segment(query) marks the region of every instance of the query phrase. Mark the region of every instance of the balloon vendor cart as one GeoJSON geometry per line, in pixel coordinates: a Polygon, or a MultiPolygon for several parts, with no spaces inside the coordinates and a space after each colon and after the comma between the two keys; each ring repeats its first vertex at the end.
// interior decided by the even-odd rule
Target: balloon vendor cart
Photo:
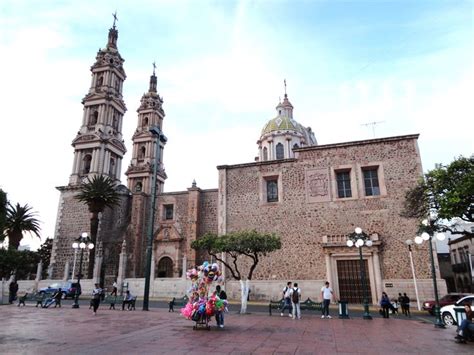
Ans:
{"type": "Polygon", "coordinates": [[[213,291],[209,297],[209,293],[210,289],[213,282],[221,282],[223,281],[219,267],[217,263],[210,264],[206,260],[202,265],[187,271],[187,278],[191,280],[192,286],[188,291],[189,295],[189,301],[181,310],[181,314],[186,318],[195,322],[192,330],[203,329],[210,330],[210,319],[218,312],[223,312],[227,304],[227,300],[220,300],[218,296],[213,291]]]}

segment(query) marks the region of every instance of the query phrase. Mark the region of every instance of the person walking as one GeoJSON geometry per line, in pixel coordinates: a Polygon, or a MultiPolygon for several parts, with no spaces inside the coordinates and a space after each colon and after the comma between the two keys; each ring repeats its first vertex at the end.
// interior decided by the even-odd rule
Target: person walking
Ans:
{"type": "MultiPolygon", "coordinates": [[[[215,314],[217,326],[221,328],[224,328],[224,309],[218,309],[220,310],[216,310],[216,316],[215,314]]],[[[226,300],[227,298],[226,292],[223,290],[222,290],[220,285],[217,285],[216,288],[216,296],[221,300],[226,300]]]]}
{"type": "Polygon", "coordinates": [[[9,286],[9,304],[13,304],[17,297],[17,293],[19,288],[18,284],[14,278],[10,283],[9,286]]]}
{"type": "Polygon", "coordinates": [[[287,282],[287,286],[283,289],[283,293],[282,294],[284,302],[281,312],[281,316],[283,317],[284,316],[284,312],[288,307],[288,313],[289,317],[292,317],[292,309],[291,294],[292,282],[287,282]]]}
{"type": "Polygon", "coordinates": [[[117,283],[117,279],[115,279],[112,286],[113,288],[113,289],[110,295],[112,296],[113,295],[117,296],[117,292],[118,288],[117,283]]]}
{"type": "Polygon", "coordinates": [[[296,318],[301,319],[300,303],[301,297],[301,289],[299,288],[297,283],[294,283],[294,287],[292,288],[291,289],[290,294],[292,306],[292,316],[295,321],[296,318]]]}
{"type": "Polygon", "coordinates": [[[410,299],[405,292],[403,295],[403,301],[402,299],[403,304],[402,309],[403,307],[403,314],[408,317],[411,317],[410,308],[410,304],[411,300],[410,299]]]}
{"type": "Polygon", "coordinates": [[[406,315],[405,314],[405,308],[404,306],[403,297],[401,293],[399,293],[398,296],[398,303],[402,311],[402,314],[406,315]]]}
{"type": "Polygon", "coordinates": [[[98,283],[97,284],[96,282],[95,287],[92,292],[92,297],[91,301],[93,308],[93,312],[95,316],[97,314],[97,310],[100,304],[100,301],[101,295],[103,291],[100,287],[98,283]]]}
{"type": "Polygon", "coordinates": [[[55,304],[54,308],[56,308],[58,305],[60,309],[61,307],[61,300],[63,296],[61,287],[60,289],[59,287],[58,289],[53,296],[53,297],[55,304]]]}
{"type": "Polygon", "coordinates": [[[326,281],[324,286],[322,287],[321,292],[321,297],[323,301],[322,315],[321,317],[322,319],[327,318],[329,319],[332,318],[329,314],[329,307],[331,300],[333,297],[333,291],[328,281],[326,281]]]}
{"type": "Polygon", "coordinates": [[[380,305],[382,309],[382,312],[383,318],[389,318],[389,310],[391,306],[390,300],[388,296],[384,291],[382,294],[381,302],[380,300],[380,305]]]}

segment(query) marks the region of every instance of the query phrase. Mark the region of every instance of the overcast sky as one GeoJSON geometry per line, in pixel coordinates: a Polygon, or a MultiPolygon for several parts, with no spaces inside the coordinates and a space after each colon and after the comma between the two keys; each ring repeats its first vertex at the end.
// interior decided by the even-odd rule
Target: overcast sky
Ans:
{"type": "MultiPolygon", "coordinates": [[[[163,154],[167,178],[164,191],[185,191],[195,178],[199,188],[217,188],[217,165],[252,162],[258,151],[256,142],[265,123],[276,115],[275,107],[283,93],[283,79],[287,80],[289,98],[294,107],[294,118],[303,125],[312,127],[319,144],[342,142],[380,137],[420,133],[419,143],[424,171],[433,169],[436,163],[447,164],[460,155],[468,156],[474,153],[473,125],[473,1],[398,0],[394,1],[305,1],[301,0],[279,1],[183,1],[39,1],[1,0],[0,5],[0,187],[7,192],[10,202],[32,205],[42,223],[42,238],[53,237],[60,193],[54,187],[67,185],[73,162],[72,141],[82,121],[82,100],[90,86],[90,69],[98,49],[105,46],[114,10],[118,13],[119,48],[127,75],[123,92],[128,111],[124,118],[123,133],[128,151],[123,160],[122,176],[130,162],[131,138],[137,124],[137,110],[141,96],[147,89],[153,61],[157,63],[158,91],[164,98],[165,121],[162,128],[169,139],[163,154]],[[379,122],[373,126],[363,124],[379,122]]],[[[40,245],[32,238],[26,238],[22,244],[40,245]]]]}

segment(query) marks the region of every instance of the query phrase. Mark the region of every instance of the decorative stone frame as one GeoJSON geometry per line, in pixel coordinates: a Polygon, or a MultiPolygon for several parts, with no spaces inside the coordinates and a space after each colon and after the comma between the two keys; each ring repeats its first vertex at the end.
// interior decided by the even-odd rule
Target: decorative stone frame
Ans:
{"type": "Polygon", "coordinates": [[[281,172],[270,172],[266,173],[262,173],[260,176],[259,193],[260,205],[275,205],[281,203],[283,198],[283,185],[281,176],[281,172]],[[267,181],[274,179],[277,180],[278,194],[278,201],[271,202],[267,202],[267,181]]]}
{"type": "Polygon", "coordinates": [[[359,198],[359,194],[357,180],[357,176],[356,172],[357,168],[355,165],[352,165],[342,165],[331,167],[330,171],[331,187],[332,201],[344,201],[355,200],[359,198]],[[350,172],[350,184],[352,197],[338,197],[337,178],[337,172],[350,172]]]}
{"type": "Polygon", "coordinates": [[[357,171],[359,175],[359,184],[358,188],[359,192],[359,196],[366,199],[375,198],[379,198],[387,195],[387,191],[385,183],[384,169],[383,162],[379,161],[373,161],[375,162],[370,162],[363,164],[357,164],[357,171]],[[379,195],[366,196],[365,192],[365,188],[363,170],[368,168],[377,168],[377,172],[379,185],[380,193],[379,195]]]}

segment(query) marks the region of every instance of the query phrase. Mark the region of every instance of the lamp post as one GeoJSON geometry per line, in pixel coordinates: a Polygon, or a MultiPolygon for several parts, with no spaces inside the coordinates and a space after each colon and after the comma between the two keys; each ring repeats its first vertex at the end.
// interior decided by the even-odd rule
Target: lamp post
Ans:
{"type": "Polygon", "coordinates": [[[365,277],[365,266],[363,260],[362,252],[362,248],[364,244],[368,247],[371,247],[373,243],[368,235],[362,231],[361,227],[357,227],[354,232],[349,235],[346,243],[348,247],[356,246],[359,249],[360,271],[362,285],[363,291],[363,302],[364,310],[363,319],[372,319],[372,316],[370,315],[365,277]]]}
{"type": "MultiPolygon", "coordinates": [[[[435,322],[434,324],[436,328],[446,328],[441,319],[439,300],[435,269],[434,257],[432,243],[434,231],[432,220],[425,219],[421,223],[433,234],[430,234],[426,231],[421,234],[421,236],[415,236],[415,244],[421,244],[425,241],[429,241],[429,247],[431,266],[431,271],[432,275],[435,298],[435,305],[434,309],[435,317],[435,322]]],[[[439,240],[444,240],[446,236],[442,233],[437,233],[436,238],[439,240]]]]}
{"type": "Polygon", "coordinates": [[[94,248],[94,244],[92,243],[90,238],[86,232],[81,234],[72,245],[72,246],[76,253],[79,248],[81,251],[80,257],[79,270],[77,278],[77,285],[75,291],[75,295],[74,302],[71,308],[79,308],[79,304],[78,302],[81,289],[80,283],[82,271],[83,255],[86,248],[90,250],[94,248]]]}
{"type": "Polygon", "coordinates": [[[161,131],[160,126],[153,126],[149,131],[156,139],[156,145],[152,178],[151,181],[151,193],[150,216],[148,223],[146,253],[145,280],[143,306],[143,311],[148,311],[149,301],[150,282],[153,239],[154,223],[156,208],[155,209],[156,201],[156,190],[158,166],[160,163],[160,143],[166,143],[167,139],[161,131]]]}
{"type": "Polygon", "coordinates": [[[405,243],[408,247],[410,260],[411,269],[413,278],[414,285],[418,311],[422,310],[421,309],[421,305],[420,304],[418,290],[416,278],[414,265],[412,253],[412,249],[413,241],[410,239],[409,239],[405,241],[405,243]]]}

